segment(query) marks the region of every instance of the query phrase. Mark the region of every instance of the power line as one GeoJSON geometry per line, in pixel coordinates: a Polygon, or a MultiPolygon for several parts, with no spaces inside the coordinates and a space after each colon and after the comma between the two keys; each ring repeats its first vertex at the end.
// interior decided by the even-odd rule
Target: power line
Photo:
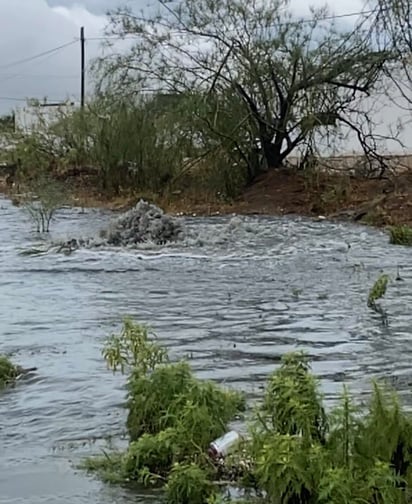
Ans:
{"type": "MultiPolygon", "coordinates": [[[[45,51],[26,58],[14,61],[0,66],[0,69],[8,68],[14,66],[26,63],[61,50],[78,42],[80,39],[76,37],[75,39],[71,41],[45,51]]],[[[316,21],[329,21],[337,19],[356,17],[356,16],[372,14],[375,10],[371,9],[370,10],[366,10],[342,14],[338,14],[320,17],[316,19],[316,21]]],[[[86,41],[116,40],[126,40],[139,38],[139,35],[131,35],[121,36],[115,35],[109,36],[90,37],[86,38],[86,41]]],[[[289,21],[285,23],[279,23],[271,26],[295,25],[311,23],[315,20],[313,18],[303,19],[294,21],[289,21]]]]}
{"type": "MultiPolygon", "coordinates": [[[[285,26],[285,25],[292,26],[297,26],[301,24],[305,24],[312,23],[315,21],[319,22],[324,21],[330,21],[338,19],[348,18],[372,14],[376,11],[372,9],[355,12],[325,16],[317,18],[304,18],[294,21],[281,22],[276,24],[266,26],[268,27],[285,26]]],[[[135,39],[139,38],[139,35],[127,35],[123,36],[113,35],[114,36],[109,35],[107,36],[93,37],[87,38],[87,41],[115,40],[126,40],[135,39]]]]}
{"type": "Polygon", "coordinates": [[[367,10],[343,14],[325,16],[321,18],[312,19],[314,18],[303,19],[299,21],[294,21],[286,23],[280,23],[281,25],[283,24],[287,24],[298,25],[302,23],[310,23],[314,21],[326,21],[338,19],[354,17],[362,15],[366,15],[373,14],[375,11],[373,9],[367,10]]]}
{"type": "Polygon", "coordinates": [[[0,69],[4,69],[26,63],[34,60],[51,54],[57,52],[78,42],[78,37],[76,39],[61,45],[45,51],[23,59],[18,60],[2,65],[0,65],[0,69]]]}

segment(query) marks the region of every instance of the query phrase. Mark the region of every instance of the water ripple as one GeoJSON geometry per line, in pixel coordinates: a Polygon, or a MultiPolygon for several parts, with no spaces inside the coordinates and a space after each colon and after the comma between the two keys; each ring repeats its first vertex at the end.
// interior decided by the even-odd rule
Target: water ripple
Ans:
{"type": "MultiPolygon", "coordinates": [[[[303,348],[312,358],[314,371],[320,378],[324,395],[331,405],[336,400],[344,383],[362,398],[374,376],[386,376],[400,391],[408,406],[412,404],[408,391],[412,382],[409,308],[412,302],[410,249],[391,246],[383,232],[363,227],[312,221],[303,218],[235,217],[185,219],[189,234],[185,242],[161,248],[144,246],[137,250],[91,249],[64,256],[51,253],[40,256],[19,256],[21,249],[72,236],[94,236],[110,219],[108,211],[65,209],[49,237],[41,238],[32,232],[23,211],[1,200],[2,224],[0,231],[0,301],[1,351],[12,355],[23,366],[38,366],[38,373],[0,396],[0,503],[16,504],[137,502],[135,497],[125,490],[109,488],[73,470],[71,462],[98,450],[96,442],[112,435],[120,440],[124,433],[124,378],[108,373],[101,358],[101,346],[106,335],[118,329],[124,315],[151,324],[174,358],[188,357],[197,374],[245,390],[251,402],[259,399],[267,376],[277,367],[284,352],[303,348]],[[383,304],[389,315],[389,326],[384,328],[378,316],[368,310],[366,303],[368,289],[383,269],[394,278],[399,265],[403,282],[392,281],[383,304]]],[[[137,500],[143,502],[157,499],[156,495],[141,494],[137,500]]]]}

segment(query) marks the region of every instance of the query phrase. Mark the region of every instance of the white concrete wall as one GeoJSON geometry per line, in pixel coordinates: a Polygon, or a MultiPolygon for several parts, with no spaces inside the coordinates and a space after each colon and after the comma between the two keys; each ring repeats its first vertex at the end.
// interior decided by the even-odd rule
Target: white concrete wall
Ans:
{"type": "Polygon", "coordinates": [[[60,118],[62,114],[68,114],[73,111],[78,107],[78,104],[72,104],[69,102],[59,106],[52,106],[28,105],[21,107],[15,108],[15,121],[16,129],[19,129],[27,133],[44,124],[48,126],[60,118]]]}

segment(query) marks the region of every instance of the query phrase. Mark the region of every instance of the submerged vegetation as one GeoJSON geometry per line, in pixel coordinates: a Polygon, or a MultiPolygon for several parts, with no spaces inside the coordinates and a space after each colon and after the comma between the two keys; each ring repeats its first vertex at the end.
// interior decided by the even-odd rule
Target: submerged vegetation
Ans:
{"type": "Polygon", "coordinates": [[[400,245],[412,246],[412,228],[405,225],[399,226],[393,226],[389,228],[390,237],[389,239],[391,244],[400,245]]]}
{"type": "Polygon", "coordinates": [[[382,274],[376,281],[370,290],[368,297],[368,306],[373,308],[376,304],[376,301],[382,298],[386,294],[387,287],[389,280],[389,276],[386,274],[382,274]]]}
{"type": "Polygon", "coordinates": [[[307,356],[299,352],[284,355],[280,366],[269,377],[261,404],[251,413],[248,436],[223,460],[217,460],[208,454],[209,444],[228,429],[228,422],[245,407],[242,395],[195,377],[186,361],[171,363],[166,353],[146,327],[126,320],[120,335],[113,335],[107,340],[103,354],[110,369],[127,373],[127,395],[129,446],[125,452],[109,453],[84,461],[85,469],[96,471],[104,478],[112,482],[164,486],[166,500],[171,504],[204,504],[224,501],[223,489],[228,486],[239,487],[248,502],[298,504],[409,503],[412,481],[412,417],[403,410],[398,397],[393,391],[374,383],[371,397],[365,407],[357,405],[345,387],[338,405],[328,412],[324,406],[317,379],[312,374],[307,356]]]}
{"type": "Polygon", "coordinates": [[[386,313],[383,309],[381,305],[377,301],[382,298],[383,298],[386,293],[388,282],[389,284],[389,276],[386,274],[381,274],[379,278],[375,282],[369,292],[367,304],[372,310],[381,315],[383,324],[387,326],[388,318],[386,313]]]}
{"type": "Polygon", "coordinates": [[[18,367],[13,364],[6,356],[0,354],[0,390],[4,388],[15,381],[19,373],[18,367]]]}

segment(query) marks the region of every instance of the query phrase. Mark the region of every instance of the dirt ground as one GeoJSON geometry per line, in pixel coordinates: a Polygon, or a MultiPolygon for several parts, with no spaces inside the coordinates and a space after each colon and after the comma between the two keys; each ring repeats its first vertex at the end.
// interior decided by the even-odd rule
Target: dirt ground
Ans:
{"type": "MultiPolygon", "coordinates": [[[[95,191],[96,181],[91,179],[70,180],[71,204],[84,207],[102,207],[117,210],[124,210],[133,205],[142,197],[159,205],[167,212],[202,215],[229,214],[257,214],[280,215],[293,214],[307,216],[333,218],[363,222],[375,226],[402,224],[412,225],[412,169],[386,179],[373,179],[357,178],[346,175],[335,175],[319,172],[309,175],[303,175],[298,172],[283,170],[275,170],[262,175],[235,200],[228,202],[205,196],[193,195],[176,191],[167,196],[138,194],[108,198],[95,191]]],[[[0,191],[7,193],[18,205],[18,196],[0,180],[0,191]]]]}
{"type": "Polygon", "coordinates": [[[234,201],[229,203],[213,200],[203,201],[197,197],[190,197],[183,194],[166,199],[160,199],[156,202],[168,212],[200,215],[227,214],[254,214],[283,215],[292,214],[304,216],[332,218],[346,220],[357,221],[376,226],[404,224],[412,225],[412,170],[390,179],[364,179],[338,175],[316,174],[312,177],[304,176],[298,173],[284,170],[276,170],[263,175],[238,198],[234,201]]]}

